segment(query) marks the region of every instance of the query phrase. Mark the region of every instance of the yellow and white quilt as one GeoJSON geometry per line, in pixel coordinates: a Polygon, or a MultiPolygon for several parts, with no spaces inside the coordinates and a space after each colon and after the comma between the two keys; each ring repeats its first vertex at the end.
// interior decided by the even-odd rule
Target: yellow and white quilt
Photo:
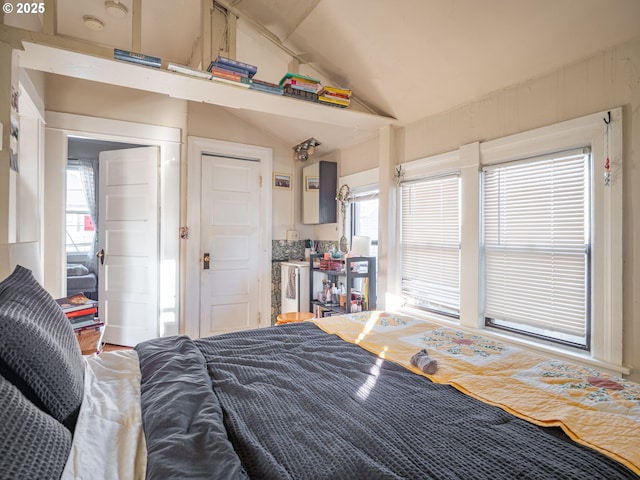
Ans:
{"type": "Polygon", "coordinates": [[[402,365],[439,383],[448,384],[480,400],[500,407],[521,418],[542,426],[559,426],[574,440],[610,456],[640,474],[640,384],[604,374],[594,369],[552,359],[479,335],[397,314],[375,311],[311,320],[327,333],[336,334],[344,340],[358,345],[385,359],[402,365]],[[438,361],[438,369],[434,375],[426,375],[410,364],[410,358],[421,349],[427,349],[429,356],[438,361]]]}

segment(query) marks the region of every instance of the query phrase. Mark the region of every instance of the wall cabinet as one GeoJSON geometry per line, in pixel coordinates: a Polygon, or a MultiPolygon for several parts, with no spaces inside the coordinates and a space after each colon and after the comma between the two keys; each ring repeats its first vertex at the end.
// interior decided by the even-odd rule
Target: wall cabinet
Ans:
{"type": "Polygon", "coordinates": [[[376,257],[350,257],[337,260],[324,260],[323,254],[311,254],[310,259],[309,289],[310,297],[310,311],[314,313],[319,317],[329,315],[351,313],[367,310],[374,310],[376,306],[376,257]],[[335,285],[339,290],[342,285],[347,293],[343,296],[326,295],[326,286],[330,288],[335,285]]]}
{"type": "Polygon", "coordinates": [[[329,161],[320,161],[316,163],[303,168],[302,188],[303,208],[303,216],[302,223],[307,224],[314,224],[337,223],[337,203],[336,199],[337,191],[337,163],[329,161]]]}

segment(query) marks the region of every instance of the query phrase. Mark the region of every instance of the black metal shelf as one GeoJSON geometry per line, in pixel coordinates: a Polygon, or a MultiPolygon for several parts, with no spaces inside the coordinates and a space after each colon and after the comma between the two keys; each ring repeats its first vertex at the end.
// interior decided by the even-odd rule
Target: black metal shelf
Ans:
{"type": "Polygon", "coordinates": [[[344,265],[340,270],[324,269],[313,266],[325,258],[323,254],[312,254],[310,257],[310,273],[309,277],[310,287],[310,307],[311,311],[316,311],[316,307],[320,307],[327,311],[338,314],[351,313],[352,306],[351,297],[351,293],[354,288],[354,280],[363,278],[368,279],[367,286],[367,292],[361,292],[367,299],[366,310],[372,310],[376,308],[376,257],[349,257],[338,260],[332,259],[333,262],[339,261],[344,265]],[[330,278],[336,278],[341,277],[345,278],[345,282],[347,298],[345,304],[345,308],[335,303],[327,303],[317,300],[314,294],[314,281],[315,273],[320,273],[330,278]],[[357,264],[358,271],[353,271],[352,264],[357,264]],[[362,269],[366,269],[366,271],[359,271],[362,269]]]}

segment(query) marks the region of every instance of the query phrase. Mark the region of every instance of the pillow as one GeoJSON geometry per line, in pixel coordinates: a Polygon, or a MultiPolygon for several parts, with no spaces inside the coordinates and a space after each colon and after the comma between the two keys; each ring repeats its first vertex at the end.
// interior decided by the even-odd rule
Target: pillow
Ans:
{"type": "Polygon", "coordinates": [[[0,283],[0,373],[17,387],[30,401],[73,431],[83,396],[84,362],[79,346],[70,323],[56,302],[35,279],[30,270],[18,265],[10,276],[0,283]]]}
{"type": "Polygon", "coordinates": [[[89,269],[84,265],[80,264],[67,264],[67,276],[79,276],[86,275],[89,273],[89,269]]]}
{"type": "Polygon", "coordinates": [[[71,449],[71,434],[64,426],[29,402],[20,392],[17,388],[4,378],[0,377],[0,452],[0,475],[4,478],[44,479],[57,478],[61,476],[71,449]]]}

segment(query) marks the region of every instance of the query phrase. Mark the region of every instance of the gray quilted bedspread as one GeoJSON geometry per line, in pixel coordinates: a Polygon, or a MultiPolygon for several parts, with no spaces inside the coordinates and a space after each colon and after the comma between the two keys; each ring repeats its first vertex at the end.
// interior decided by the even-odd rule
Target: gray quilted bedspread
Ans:
{"type": "Polygon", "coordinates": [[[142,404],[149,465],[147,478],[162,479],[174,478],[331,479],[343,480],[360,479],[615,479],[638,478],[632,471],[603,455],[571,441],[558,429],[541,428],[467,396],[449,386],[437,384],[316,328],[313,324],[301,323],[230,334],[192,341],[182,336],[142,343],[137,347],[142,369],[142,404]]]}

